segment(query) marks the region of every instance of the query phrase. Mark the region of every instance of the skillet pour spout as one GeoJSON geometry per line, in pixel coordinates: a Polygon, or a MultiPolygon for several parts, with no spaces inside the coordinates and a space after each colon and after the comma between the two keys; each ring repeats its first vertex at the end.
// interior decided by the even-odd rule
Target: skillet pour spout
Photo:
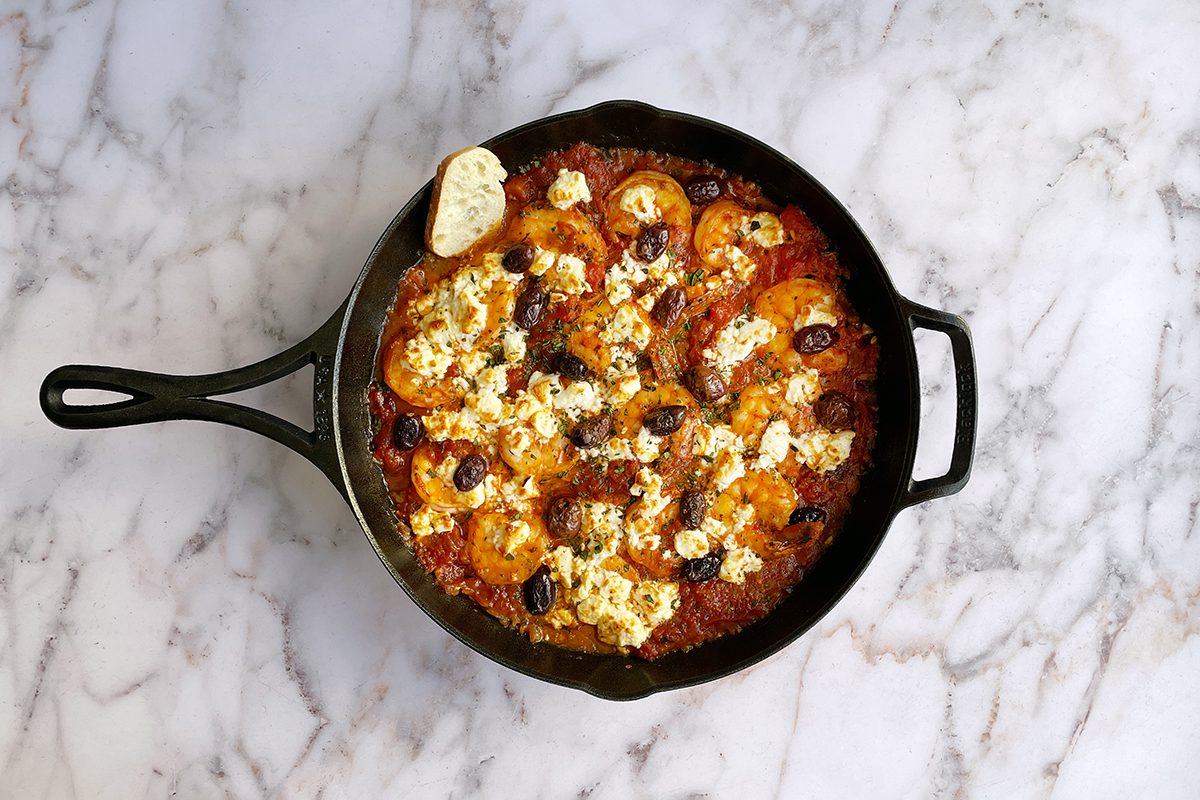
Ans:
{"type": "Polygon", "coordinates": [[[348,298],[314,334],[280,354],[248,366],[210,375],[178,376],[98,366],[65,365],[49,373],[40,389],[41,408],[52,423],[71,429],[94,429],[184,419],[218,422],[254,431],[291,448],[312,462],[343,494],[384,566],[414,602],[449,633],[488,658],[529,676],[614,700],[627,700],[714,680],[750,666],[782,649],[815,625],[858,579],[879,547],[893,518],[906,507],[959,492],[969,480],[976,433],[976,374],[970,332],[961,317],[914,303],[898,295],[879,257],[848,211],[809,173],[781,153],[746,134],[710,120],[631,101],[612,101],[528,123],[483,142],[513,172],[549,151],[583,141],[599,146],[656,150],[719,166],[759,184],[766,195],[798,204],[826,236],[850,275],[845,289],[853,305],[879,338],[880,356],[876,387],[880,409],[872,467],[864,476],[842,533],[779,607],[739,633],[649,662],[616,656],[591,655],[533,643],[496,621],[466,598],[449,596],[425,573],[403,541],[382,474],[369,451],[371,420],[368,400],[383,326],[402,274],[420,260],[433,182],[422,187],[395,216],[368,257],[348,298]],[[914,481],[912,475],[919,430],[918,362],[912,335],[917,328],[943,333],[951,342],[957,394],[955,432],[949,468],[943,476],[914,481]],[[218,398],[222,395],[261,386],[314,364],[312,431],[263,412],[218,398]],[[129,399],[98,405],[72,404],[64,395],[70,389],[99,389],[124,393],[129,399]]]}

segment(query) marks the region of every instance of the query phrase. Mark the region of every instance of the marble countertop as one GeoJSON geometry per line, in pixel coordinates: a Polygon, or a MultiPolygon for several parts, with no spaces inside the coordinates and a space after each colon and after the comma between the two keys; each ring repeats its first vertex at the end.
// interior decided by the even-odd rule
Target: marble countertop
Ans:
{"type": "MultiPolygon", "coordinates": [[[[820,797],[1179,798],[1200,796],[1200,220],[1200,10],[1195,3],[1031,3],[683,4],[522,4],[314,2],[238,4],[90,0],[19,4],[0,15],[0,194],[0,539],[0,797],[820,797]],[[265,357],[304,337],[337,307],[384,225],[450,151],[550,113],[626,97],[707,116],[744,130],[793,156],[843,200],[874,241],[902,294],[970,321],[979,364],[979,434],[974,478],[962,494],[902,512],[864,578],[818,627],[774,658],[725,680],[621,705],[513,674],[452,640],[391,582],[337,492],[304,460],[255,435],[194,421],[90,433],[56,429],[38,411],[36,386],[59,363],[102,363],[184,373],[221,370],[265,357]]],[[[948,460],[955,391],[945,339],[923,333],[921,475],[938,474],[948,460]]],[[[247,400],[302,422],[309,412],[304,377],[248,393],[247,400]]]]}

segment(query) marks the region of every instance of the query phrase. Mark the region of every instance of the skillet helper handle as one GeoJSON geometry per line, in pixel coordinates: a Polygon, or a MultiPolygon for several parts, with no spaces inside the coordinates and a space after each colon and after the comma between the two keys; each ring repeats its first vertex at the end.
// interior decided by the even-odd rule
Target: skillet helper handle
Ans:
{"type": "Polygon", "coordinates": [[[904,300],[904,309],[911,330],[922,329],[944,333],[950,339],[955,372],[957,405],[954,441],[950,465],[947,472],[939,477],[917,480],[909,479],[901,500],[901,507],[907,507],[930,500],[955,494],[965,487],[971,472],[977,425],[977,381],[974,355],[970,332],[964,320],[958,316],[904,300]]]}
{"type": "Polygon", "coordinates": [[[223,372],[196,376],[170,375],[104,366],[70,365],[55,368],[44,380],[39,393],[42,410],[50,421],[67,429],[97,429],[182,419],[217,422],[256,432],[294,450],[318,467],[344,496],[346,492],[333,434],[332,402],[334,360],[346,307],[345,303],[322,326],[304,340],[285,351],[253,364],[223,372]],[[253,388],[287,376],[309,364],[314,364],[312,432],[260,410],[212,397],[253,388]],[[64,392],[73,389],[106,390],[130,395],[127,399],[101,404],[73,404],[64,399],[64,392]]]}

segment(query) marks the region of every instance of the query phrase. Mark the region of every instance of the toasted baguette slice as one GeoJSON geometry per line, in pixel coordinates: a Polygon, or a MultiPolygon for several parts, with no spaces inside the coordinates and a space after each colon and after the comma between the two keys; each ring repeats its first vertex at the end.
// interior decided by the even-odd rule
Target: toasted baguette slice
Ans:
{"type": "Polygon", "coordinates": [[[432,201],[426,228],[426,244],[434,254],[446,257],[459,255],[496,230],[502,222],[505,206],[505,196],[502,184],[508,174],[494,153],[480,147],[468,147],[446,157],[439,166],[434,183],[432,201]]]}

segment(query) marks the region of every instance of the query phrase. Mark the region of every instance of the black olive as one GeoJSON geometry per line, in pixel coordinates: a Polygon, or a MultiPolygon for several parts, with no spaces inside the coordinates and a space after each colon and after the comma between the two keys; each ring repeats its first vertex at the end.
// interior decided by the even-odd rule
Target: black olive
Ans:
{"type": "Polygon", "coordinates": [[[570,433],[569,438],[577,447],[588,448],[597,446],[605,442],[612,436],[613,426],[612,419],[606,415],[599,415],[582,420],[576,424],[570,433]]]}
{"type": "Polygon", "coordinates": [[[853,424],[854,414],[851,402],[843,393],[832,391],[824,394],[814,403],[813,408],[814,414],[818,422],[827,429],[834,431],[850,429],[853,424]]]}
{"type": "Polygon", "coordinates": [[[793,337],[793,348],[800,354],[814,354],[822,352],[837,342],[840,337],[836,329],[828,325],[822,324],[817,324],[804,327],[797,331],[793,337]]]}
{"type": "Polygon", "coordinates": [[[580,532],[582,524],[582,510],[577,498],[564,496],[554,499],[547,508],[546,515],[546,522],[550,533],[560,538],[569,538],[580,532]]]}
{"type": "Polygon", "coordinates": [[[513,322],[522,329],[529,330],[536,326],[544,317],[547,307],[549,298],[547,293],[536,284],[530,284],[516,299],[513,315],[513,322]]]}
{"type": "Polygon", "coordinates": [[[578,357],[568,352],[564,351],[556,355],[553,360],[552,367],[558,373],[573,380],[583,380],[588,377],[589,371],[585,363],[578,357]]]}
{"type": "Polygon", "coordinates": [[[644,229],[638,237],[636,245],[636,255],[642,262],[649,263],[655,261],[665,252],[669,239],[669,232],[666,223],[658,222],[644,229]]]}
{"type": "Polygon", "coordinates": [[[691,490],[683,493],[680,499],[680,507],[679,520],[683,528],[695,530],[701,527],[707,512],[708,504],[702,491],[691,490]]]}
{"type": "Polygon", "coordinates": [[[511,273],[520,274],[526,272],[531,266],[535,257],[535,248],[527,243],[518,243],[509,248],[502,260],[502,265],[505,270],[511,273]]]}
{"type": "Polygon", "coordinates": [[[544,614],[553,606],[557,596],[557,584],[552,580],[549,568],[542,564],[523,585],[522,590],[524,604],[529,613],[536,615],[544,614]]]}
{"type": "Polygon", "coordinates": [[[681,570],[681,577],[690,582],[702,582],[710,580],[718,575],[723,560],[721,556],[715,553],[710,553],[699,558],[684,560],[681,570]]]}
{"type": "Polygon", "coordinates": [[[642,424],[649,432],[657,436],[666,436],[678,430],[682,423],[686,414],[686,407],[682,405],[668,405],[658,407],[645,414],[642,424]]]}
{"type": "Polygon", "coordinates": [[[791,514],[788,521],[790,525],[795,525],[803,523],[809,523],[824,522],[826,518],[826,513],[822,508],[814,506],[798,506],[791,514]]]}
{"type": "Polygon", "coordinates": [[[700,205],[709,203],[717,199],[722,194],[722,181],[716,177],[709,175],[695,175],[685,183],[685,193],[689,201],[693,204],[700,205]]]}
{"type": "Polygon", "coordinates": [[[651,312],[651,317],[664,328],[670,328],[678,319],[686,303],[686,293],[682,287],[675,286],[667,288],[660,296],[651,312]]]}
{"type": "Polygon", "coordinates": [[[728,391],[726,383],[716,371],[709,367],[702,365],[696,365],[683,374],[683,384],[695,398],[702,403],[715,403],[724,397],[728,391]]]}
{"type": "Polygon", "coordinates": [[[421,418],[413,415],[400,415],[395,420],[393,431],[393,445],[400,450],[411,450],[424,438],[425,428],[421,418]]]}
{"type": "Polygon", "coordinates": [[[483,456],[476,454],[471,454],[462,459],[455,471],[453,477],[453,481],[457,489],[464,492],[471,490],[482,482],[488,470],[488,463],[483,456]]]}

